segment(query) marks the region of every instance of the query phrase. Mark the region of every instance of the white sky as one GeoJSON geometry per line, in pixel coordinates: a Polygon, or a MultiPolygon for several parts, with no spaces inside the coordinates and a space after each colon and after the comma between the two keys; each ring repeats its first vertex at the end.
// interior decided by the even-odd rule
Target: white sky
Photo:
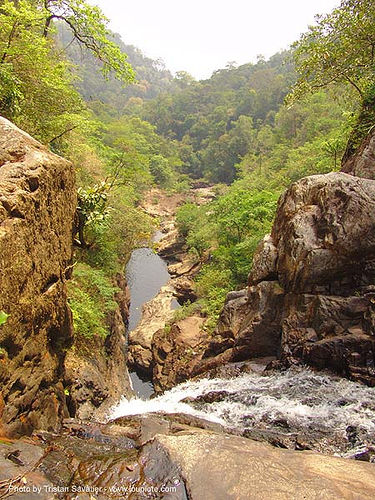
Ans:
{"type": "Polygon", "coordinates": [[[225,67],[228,61],[235,61],[240,64],[256,61],[256,56],[262,54],[267,58],[282,49],[286,48],[304,32],[310,24],[314,24],[314,15],[327,13],[340,4],[340,0],[190,0],[186,1],[170,0],[89,0],[94,4],[99,5],[111,22],[110,28],[121,35],[125,43],[134,45],[140,48],[146,56],[163,59],[168,69],[174,72],[181,70],[189,71],[196,79],[208,78],[214,70],[225,67]]]}

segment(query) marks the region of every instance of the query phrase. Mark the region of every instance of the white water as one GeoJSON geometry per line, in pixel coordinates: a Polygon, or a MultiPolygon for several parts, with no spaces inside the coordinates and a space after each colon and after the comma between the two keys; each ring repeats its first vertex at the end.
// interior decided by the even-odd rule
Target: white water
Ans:
{"type": "Polygon", "coordinates": [[[374,443],[375,431],[375,390],[338,377],[317,374],[307,369],[296,369],[265,376],[254,374],[248,374],[232,379],[203,379],[199,381],[184,383],[151,400],[144,400],[136,398],[129,400],[124,399],[110,412],[109,419],[125,416],[158,412],[163,413],[184,413],[222,424],[229,430],[263,429],[306,433],[312,436],[340,439],[347,439],[348,428],[354,429],[360,437],[348,447],[357,448],[364,444],[374,443]],[[209,395],[208,399],[212,401],[213,392],[220,399],[213,402],[205,402],[201,397],[209,395]],[[189,402],[182,402],[185,398],[189,398],[189,402]]]}

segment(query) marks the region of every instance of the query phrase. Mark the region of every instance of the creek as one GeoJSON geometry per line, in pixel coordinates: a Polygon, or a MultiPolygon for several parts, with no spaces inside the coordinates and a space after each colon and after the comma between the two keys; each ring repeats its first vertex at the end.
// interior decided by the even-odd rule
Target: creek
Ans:
{"type": "MultiPolygon", "coordinates": [[[[128,328],[129,332],[135,329],[141,319],[142,313],[142,306],[157,295],[161,287],[167,283],[171,278],[167,268],[167,264],[153,249],[145,247],[134,250],[127,265],[126,272],[126,277],[130,292],[131,299],[129,311],[128,328]]],[[[133,389],[136,395],[141,398],[148,398],[155,393],[151,381],[145,379],[135,372],[130,372],[130,377],[133,389]]],[[[157,242],[163,237],[163,233],[157,230],[152,239],[153,242],[157,242]]],[[[172,309],[177,309],[179,305],[176,299],[172,304],[172,309]]]]}
{"type": "MultiPolygon", "coordinates": [[[[151,382],[143,380],[135,373],[131,373],[133,388],[137,396],[129,401],[125,397],[110,411],[109,418],[114,419],[119,417],[153,413],[172,414],[178,413],[200,418],[221,425],[227,432],[268,441],[278,446],[299,449],[310,449],[343,456],[375,460],[375,389],[324,373],[318,373],[306,368],[293,368],[286,371],[266,374],[249,373],[230,379],[204,379],[183,383],[155,398],[151,382]]],[[[131,295],[129,330],[135,329],[140,319],[143,304],[157,295],[161,287],[171,279],[166,264],[151,248],[142,248],[134,251],[127,267],[127,277],[131,295]]]]}
{"type": "Polygon", "coordinates": [[[375,390],[339,377],[314,372],[306,368],[295,369],[264,375],[250,373],[231,379],[204,379],[183,383],[148,401],[137,398],[129,400],[124,399],[111,411],[110,418],[151,413],[175,414],[180,413],[202,418],[222,425],[226,431],[251,437],[262,438],[262,432],[274,436],[273,444],[283,447],[288,447],[288,441],[299,440],[301,448],[305,447],[342,456],[362,456],[375,444],[375,390]]]}

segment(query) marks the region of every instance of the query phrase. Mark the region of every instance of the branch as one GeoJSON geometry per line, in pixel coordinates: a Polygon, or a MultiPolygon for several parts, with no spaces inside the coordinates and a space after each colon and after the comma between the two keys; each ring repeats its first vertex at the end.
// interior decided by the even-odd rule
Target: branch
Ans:
{"type": "Polygon", "coordinates": [[[347,76],[345,76],[345,79],[357,90],[363,100],[363,93],[362,91],[356,83],[347,76]]]}
{"type": "Polygon", "coordinates": [[[76,126],[71,127],[66,130],[49,141],[47,142],[50,144],[60,138],[67,133],[68,133],[78,128],[80,126],[78,125],[74,125],[76,126]]]}
{"type": "Polygon", "coordinates": [[[8,39],[7,45],[5,50],[2,56],[1,61],[0,63],[3,64],[8,54],[8,50],[10,49],[14,35],[15,35],[16,28],[18,23],[15,21],[10,32],[8,39]]]}

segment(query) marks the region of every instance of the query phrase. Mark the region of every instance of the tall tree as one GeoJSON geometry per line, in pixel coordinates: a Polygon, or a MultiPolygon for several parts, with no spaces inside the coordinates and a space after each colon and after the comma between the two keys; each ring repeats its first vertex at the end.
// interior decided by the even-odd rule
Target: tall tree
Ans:
{"type": "Polygon", "coordinates": [[[311,27],[294,45],[294,57],[299,78],[290,97],[294,99],[332,84],[343,83],[351,84],[363,102],[370,91],[374,91],[375,73],[375,0],[343,0],[339,8],[334,9],[331,14],[324,16],[317,16],[317,24],[311,27]]]}
{"type": "Polygon", "coordinates": [[[127,55],[121,51],[119,47],[110,39],[111,34],[107,27],[108,20],[98,7],[89,5],[85,0],[44,0],[41,2],[44,10],[43,31],[43,36],[47,37],[51,29],[51,26],[54,20],[60,21],[68,26],[74,39],[92,52],[102,63],[102,71],[106,75],[113,71],[118,78],[126,83],[128,83],[134,80],[134,73],[131,66],[127,61],[127,55]]]}
{"type": "Polygon", "coordinates": [[[288,99],[292,103],[297,99],[306,94],[336,84],[345,84],[353,89],[359,98],[359,112],[356,123],[349,139],[342,161],[345,162],[357,149],[360,144],[375,124],[375,0],[342,0],[340,7],[333,10],[331,14],[317,17],[317,24],[309,29],[294,46],[294,57],[299,77],[298,81],[288,99]]]}
{"type": "Polygon", "coordinates": [[[49,36],[52,20],[57,19],[69,25],[75,38],[94,53],[103,63],[102,70],[106,74],[112,71],[125,83],[133,81],[133,71],[126,61],[126,57],[114,43],[107,38],[107,21],[98,8],[90,6],[81,0],[19,0],[15,1],[3,0],[0,4],[0,113],[14,121],[43,142],[51,143],[83,122],[82,111],[86,108],[72,85],[72,77],[69,65],[56,45],[53,38],[49,36]]]}

